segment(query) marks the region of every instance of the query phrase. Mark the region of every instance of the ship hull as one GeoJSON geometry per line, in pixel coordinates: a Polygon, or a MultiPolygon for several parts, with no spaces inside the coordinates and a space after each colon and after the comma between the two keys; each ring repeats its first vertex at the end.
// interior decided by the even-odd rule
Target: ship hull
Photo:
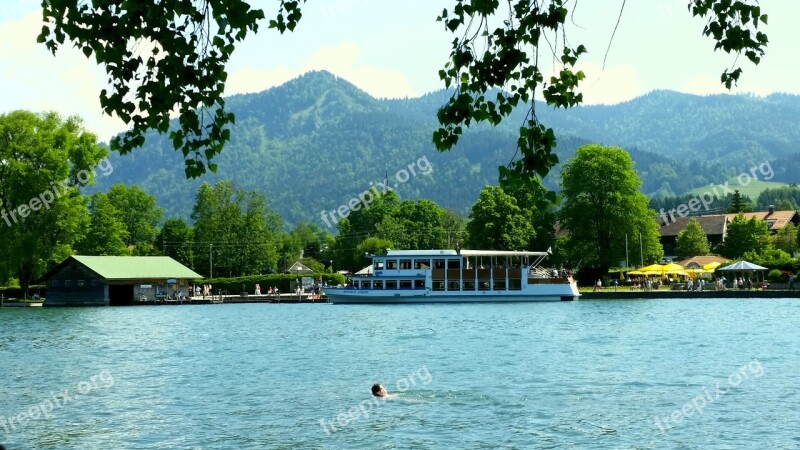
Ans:
{"type": "Polygon", "coordinates": [[[525,302],[556,302],[577,300],[579,295],[576,287],[568,285],[552,285],[553,289],[542,289],[537,292],[504,291],[446,292],[432,292],[425,290],[362,290],[343,288],[330,288],[323,290],[333,304],[399,304],[422,303],[502,303],[525,302]]]}

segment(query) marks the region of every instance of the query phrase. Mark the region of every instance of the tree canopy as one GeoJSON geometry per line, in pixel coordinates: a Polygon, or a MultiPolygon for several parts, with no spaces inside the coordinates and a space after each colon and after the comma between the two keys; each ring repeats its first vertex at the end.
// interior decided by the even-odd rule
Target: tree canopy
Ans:
{"type": "MultiPolygon", "coordinates": [[[[119,117],[132,128],[112,141],[112,148],[125,153],[143,145],[147,129],[169,134],[175,149],[183,152],[189,178],[217,169],[212,160],[230,138],[229,124],[235,120],[222,99],[227,75],[225,68],[238,42],[259,29],[259,24],[268,14],[242,0],[172,0],[157,3],[116,0],[77,4],[69,0],[49,0],[43,3],[43,26],[38,39],[54,53],[68,40],[106,69],[112,88],[99,93],[104,112],[119,117]],[[179,111],[178,126],[170,130],[169,112],[179,111]]],[[[585,74],[573,68],[588,49],[582,44],[570,45],[565,26],[571,10],[580,6],[567,0],[511,0],[505,3],[494,0],[454,0],[452,9],[444,9],[438,19],[455,36],[449,60],[438,74],[446,86],[454,89],[453,95],[437,114],[440,126],[433,134],[433,141],[441,151],[454,147],[465,128],[477,122],[500,123],[517,105],[528,105],[529,113],[520,129],[515,157],[509,165],[500,168],[500,182],[528,185],[541,201],[555,202],[555,194],[544,189],[540,180],[559,161],[554,154],[555,132],[539,121],[533,105],[540,89],[547,105],[566,108],[582,103],[583,98],[576,90],[585,74]],[[541,62],[551,56],[557,60],[557,73],[545,81],[541,62]]],[[[769,41],[758,25],[768,22],[756,0],[687,0],[691,15],[708,19],[702,32],[716,43],[713,49],[744,57],[758,65],[769,41]]],[[[296,29],[306,0],[280,0],[276,11],[271,11],[268,26],[282,33],[296,29]]],[[[721,82],[730,88],[741,77],[742,69],[735,64],[722,73],[721,82]]]]}
{"type": "Polygon", "coordinates": [[[118,211],[113,204],[106,193],[96,193],[91,198],[89,209],[90,213],[90,218],[87,232],[80,241],[76,244],[75,249],[79,254],[87,255],[116,256],[130,255],[131,251],[126,243],[130,240],[130,234],[118,211]]]}
{"type": "Polygon", "coordinates": [[[756,218],[746,219],[743,214],[738,214],[728,225],[725,240],[721,246],[720,253],[724,256],[730,258],[738,258],[748,252],[755,252],[757,253],[770,246],[770,235],[767,222],[756,218]]]}
{"type": "Polygon", "coordinates": [[[194,243],[198,248],[194,256],[195,268],[205,274],[230,277],[264,273],[269,270],[276,270],[279,256],[278,252],[282,231],[282,222],[279,215],[268,206],[266,197],[262,194],[237,190],[231,181],[222,181],[213,186],[204,183],[198,191],[194,208],[192,212],[194,243]]]}
{"type": "Polygon", "coordinates": [[[515,198],[504,192],[501,187],[487,186],[481,192],[478,200],[472,208],[466,228],[468,235],[465,247],[484,250],[534,250],[528,247],[536,233],[529,219],[530,216],[519,207],[515,198]]]}
{"type": "Polygon", "coordinates": [[[134,255],[147,255],[153,253],[152,245],[158,232],[158,226],[161,220],[163,213],[162,209],[156,206],[156,199],[138,186],[127,186],[120,184],[115,184],[108,192],[108,200],[117,212],[117,217],[123,224],[127,232],[125,242],[126,246],[131,246],[134,255]]]}
{"type": "Polygon", "coordinates": [[[18,111],[0,115],[0,218],[0,283],[12,276],[18,278],[21,287],[26,291],[30,283],[43,274],[51,265],[64,259],[71,253],[72,245],[83,235],[87,217],[86,198],[80,195],[78,187],[93,182],[96,164],[106,155],[106,151],[97,145],[95,136],[84,131],[80,119],[72,117],[65,120],[55,113],[37,114],[25,111],[18,111]]]}
{"type": "Polygon", "coordinates": [[[684,229],[678,233],[676,240],[676,250],[677,256],[684,257],[703,256],[708,254],[710,250],[709,242],[704,232],[697,219],[692,218],[684,229]]]}
{"type": "Polygon", "coordinates": [[[663,256],[663,249],[660,244],[658,225],[654,219],[656,212],[648,208],[648,198],[638,190],[641,181],[635,171],[629,155],[622,148],[588,145],[578,149],[575,157],[564,165],[562,172],[563,206],[559,213],[561,223],[568,236],[567,248],[572,260],[583,260],[583,265],[603,269],[613,267],[626,260],[626,235],[631,243],[640,241],[641,252],[629,253],[640,257],[631,260],[643,259],[643,263],[659,261],[663,256]]]}

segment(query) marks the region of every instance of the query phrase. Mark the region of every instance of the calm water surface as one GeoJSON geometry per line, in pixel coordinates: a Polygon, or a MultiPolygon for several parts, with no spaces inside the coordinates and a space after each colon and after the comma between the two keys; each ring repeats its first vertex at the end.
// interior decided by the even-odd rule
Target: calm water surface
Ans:
{"type": "Polygon", "coordinates": [[[0,308],[0,441],[10,449],[225,449],[390,448],[439,449],[476,448],[800,448],[800,348],[800,302],[793,300],[706,300],[590,301],[544,304],[352,306],[338,305],[229,305],[54,309],[0,308]],[[386,402],[370,402],[369,388],[380,382],[393,394],[386,402]],[[18,422],[34,406],[33,420],[18,422]]]}

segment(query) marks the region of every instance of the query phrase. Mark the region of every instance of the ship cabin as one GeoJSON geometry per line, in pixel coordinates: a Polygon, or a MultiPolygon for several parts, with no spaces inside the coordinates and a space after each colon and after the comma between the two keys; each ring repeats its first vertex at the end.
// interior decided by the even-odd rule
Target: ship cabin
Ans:
{"type": "Polygon", "coordinates": [[[540,262],[551,252],[492,251],[478,250],[389,250],[386,255],[373,255],[372,275],[353,276],[352,288],[364,290],[383,290],[398,289],[442,291],[518,291],[531,284],[540,284],[569,283],[567,276],[555,276],[539,266],[540,262]]]}

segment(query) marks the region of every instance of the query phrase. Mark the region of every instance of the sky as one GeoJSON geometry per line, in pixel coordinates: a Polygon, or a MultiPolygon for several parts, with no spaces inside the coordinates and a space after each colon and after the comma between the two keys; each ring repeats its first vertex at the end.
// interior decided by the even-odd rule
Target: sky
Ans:
{"type": "MultiPolygon", "coordinates": [[[[311,70],[328,70],[377,97],[416,97],[444,87],[437,74],[448,59],[453,36],[435,19],[445,7],[454,5],[454,0],[307,0],[302,19],[295,32],[282,35],[262,23],[260,31],[241,42],[228,66],[229,77],[226,95],[261,91],[281,84],[311,70]]],[[[701,35],[704,20],[691,17],[685,0],[628,0],[605,62],[603,62],[623,0],[581,0],[567,28],[567,36],[573,47],[582,42],[589,50],[578,67],[588,75],[581,88],[586,104],[611,104],[627,101],[653,90],[666,89],[702,95],[726,92],[718,80],[723,70],[733,65],[734,57],[713,50],[713,41],[701,35]]],[[[99,91],[108,85],[103,70],[77,50],[65,45],[54,57],[35,39],[41,27],[39,0],[0,0],[0,114],[23,108],[35,111],[54,110],[65,116],[78,115],[84,119],[85,127],[104,141],[126,128],[121,120],[103,114],[99,104],[99,91]]],[[[769,16],[769,25],[764,28],[771,41],[762,64],[754,66],[742,58],[743,78],[733,93],[750,93],[761,96],[776,92],[800,94],[800,86],[792,74],[797,67],[796,18],[800,16],[800,2],[793,0],[761,0],[761,7],[769,16]]],[[[253,1],[255,7],[276,8],[277,1],[253,1]]]]}

